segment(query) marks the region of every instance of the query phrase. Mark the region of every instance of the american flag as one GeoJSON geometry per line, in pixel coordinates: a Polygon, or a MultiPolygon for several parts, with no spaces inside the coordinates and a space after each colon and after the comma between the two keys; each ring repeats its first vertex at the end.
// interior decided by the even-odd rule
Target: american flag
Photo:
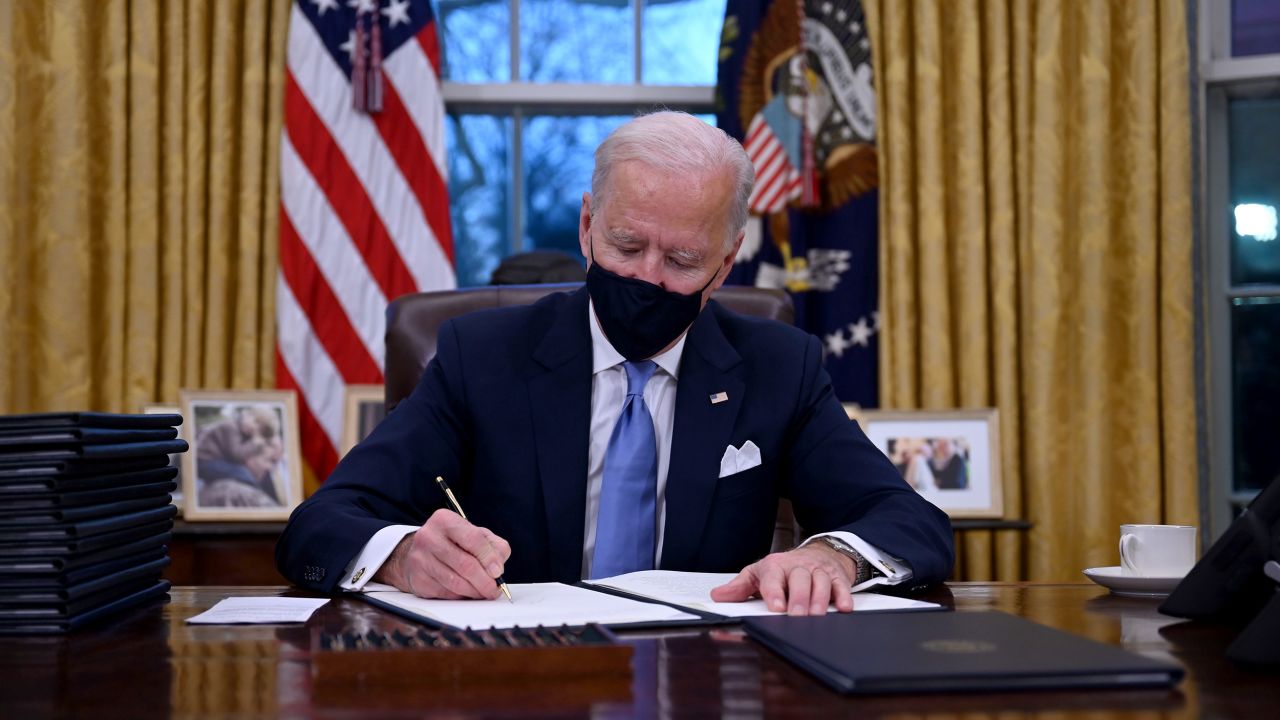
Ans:
{"type": "Polygon", "coordinates": [[[281,161],[280,271],[277,283],[277,385],[298,391],[303,456],[317,478],[324,479],[336,464],[343,423],[344,385],[383,382],[385,308],[388,301],[406,293],[455,287],[448,204],[444,130],[436,27],[429,0],[297,0],[291,11],[284,96],[285,106],[281,161]]]}
{"type": "Polygon", "coordinates": [[[782,211],[789,201],[802,193],[802,177],[784,146],[766,118],[766,113],[762,111],[754,116],[748,128],[744,148],[751,160],[756,173],[756,183],[748,202],[750,212],[762,215],[782,211]]]}

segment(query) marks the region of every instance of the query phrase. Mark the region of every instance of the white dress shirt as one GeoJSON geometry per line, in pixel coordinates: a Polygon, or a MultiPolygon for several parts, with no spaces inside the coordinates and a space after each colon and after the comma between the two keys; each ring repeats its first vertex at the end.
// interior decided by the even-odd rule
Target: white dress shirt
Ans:
{"type": "MultiPolygon", "coordinates": [[[[604,455],[614,426],[621,412],[627,389],[627,376],[622,364],[626,360],[609,342],[600,328],[591,302],[588,316],[593,352],[591,406],[586,507],[582,564],[582,579],[589,579],[594,548],[603,474],[604,455]]],[[[670,349],[652,358],[659,367],[645,387],[644,399],[654,422],[658,460],[656,499],[657,524],[655,567],[660,566],[666,515],[665,492],[673,433],[675,402],[680,362],[687,337],[685,332],[670,349]]],[[[404,536],[419,529],[408,525],[391,525],[377,532],[347,568],[340,586],[344,590],[359,591],[375,574],[404,536]]],[[[910,578],[911,572],[907,565],[878,550],[853,533],[832,532],[810,537],[803,545],[825,535],[837,537],[853,547],[884,574],[854,587],[855,591],[881,584],[896,584],[910,578]]]]}

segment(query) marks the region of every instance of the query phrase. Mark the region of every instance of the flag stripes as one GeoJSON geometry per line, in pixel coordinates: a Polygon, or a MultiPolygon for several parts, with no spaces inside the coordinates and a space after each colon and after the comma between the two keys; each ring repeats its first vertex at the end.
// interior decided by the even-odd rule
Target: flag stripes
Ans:
{"type": "Polygon", "coordinates": [[[454,288],[453,251],[448,209],[444,122],[439,77],[439,47],[434,19],[428,0],[407,0],[407,23],[402,0],[337,3],[320,0],[298,0],[292,6],[286,54],[285,123],[281,145],[280,270],[277,280],[277,386],[298,391],[301,443],[305,459],[319,479],[326,477],[338,460],[345,385],[383,382],[385,311],[388,301],[407,293],[454,288]],[[367,111],[355,109],[351,77],[357,64],[367,78],[360,92],[374,89],[382,103],[370,102],[367,111]],[[356,33],[357,19],[369,31],[356,33]]]}
{"type": "MultiPolygon", "coordinates": [[[[282,148],[282,170],[296,170],[292,158],[297,157],[307,172],[288,177],[300,184],[316,185],[327,206],[340,220],[385,296],[391,298],[413,291],[416,283],[398,249],[374,208],[365,186],[354,173],[333,138],[312,111],[304,96],[294,90],[297,86],[286,80],[286,116],[290,118],[282,148]]],[[[313,196],[311,203],[321,202],[313,196]]]]}
{"type": "Polygon", "coordinates": [[[784,147],[761,114],[757,114],[750,124],[744,147],[756,171],[756,184],[748,201],[749,208],[753,213],[766,214],[780,211],[786,206],[787,202],[800,194],[802,184],[800,174],[790,161],[784,147]]]}

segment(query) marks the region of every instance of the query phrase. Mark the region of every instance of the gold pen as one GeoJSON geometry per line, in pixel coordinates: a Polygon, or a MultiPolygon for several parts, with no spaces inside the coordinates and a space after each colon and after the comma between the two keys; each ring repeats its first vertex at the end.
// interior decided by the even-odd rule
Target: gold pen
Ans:
{"type": "MultiPolygon", "coordinates": [[[[452,510],[466,520],[467,518],[458,501],[445,481],[441,476],[437,476],[436,481],[443,492],[452,510]]],[[[504,578],[500,575],[496,580],[497,585],[506,596],[509,601],[513,603],[513,599],[504,578]]]]}

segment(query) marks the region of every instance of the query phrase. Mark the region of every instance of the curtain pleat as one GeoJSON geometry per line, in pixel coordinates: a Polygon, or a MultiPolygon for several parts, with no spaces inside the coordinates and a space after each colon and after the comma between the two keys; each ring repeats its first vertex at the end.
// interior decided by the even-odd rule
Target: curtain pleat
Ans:
{"type": "Polygon", "coordinates": [[[155,0],[86,0],[51,3],[0,3],[0,307],[0,413],[68,409],[135,411],[146,402],[176,402],[180,387],[254,388],[274,385],[274,295],[278,153],[283,63],[288,3],[257,0],[210,3],[155,0]]]}
{"type": "Polygon", "coordinates": [[[1090,0],[1078,3],[925,0],[865,2],[875,51],[881,160],[882,403],[885,407],[937,409],[993,406],[999,408],[1005,516],[1031,520],[1031,531],[964,531],[956,577],[978,580],[1079,580],[1082,568],[1115,564],[1115,540],[1120,522],[1197,522],[1191,266],[1189,58],[1184,5],[1176,0],[1090,0]]]}

